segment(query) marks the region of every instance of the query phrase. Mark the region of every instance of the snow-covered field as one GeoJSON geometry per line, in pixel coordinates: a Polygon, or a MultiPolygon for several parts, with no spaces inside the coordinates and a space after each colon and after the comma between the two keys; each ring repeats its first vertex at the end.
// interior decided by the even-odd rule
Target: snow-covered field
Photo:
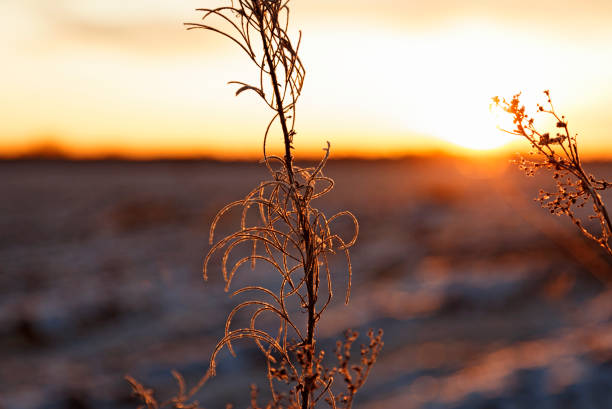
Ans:
{"type": "MultiPolygon", "coordinates": [[[[345,329],[384,328],[385,347],[357,402],[357,408],[599,408],[612,407],[612,259],[578,235],[569,221],[548,215],[532,198],[546,178],[526,178],[505,160],[470,163],[453,158],[392,160],[330,162],[325,173],[335,179],[336,188],[317,205],[330,213],[346,209],[353,211],[360,221],[361,235],[353,251],[354,281],[351,303],[346,307],[340,295],[320,324],[321,345],[332,345],[345,329]]],[[[226,203],[240,198],[267,176],[262,164],[197,162],[155,163],[0,162],[0,408],[136,408],[123,375],[130,374],[167,397],[175,389],[170,370],[179,369],[192,384],[205,372],[211,350],[222,335],[225,318],[235,302],[228,299],[215,266],[207,283],[201,277],[202,258],[208,249],[208,231],[213,215],[226,203]]],[[[250,382],[265,386],[261,357],[249,342],[238,345],[238,359],[222,352],[217,376],[205,386],[198,398],[205,408],[222,408],[227,401],[246,408],[250,382]]],[[[591,165],[594,173],[612,180],[612,163],[591,165]]],[[[273,286],[274,278],[257,271],[257,279],[273,286]]],[[[339,271],[337,292],[343,293],[343,271],[339,271]]]]}

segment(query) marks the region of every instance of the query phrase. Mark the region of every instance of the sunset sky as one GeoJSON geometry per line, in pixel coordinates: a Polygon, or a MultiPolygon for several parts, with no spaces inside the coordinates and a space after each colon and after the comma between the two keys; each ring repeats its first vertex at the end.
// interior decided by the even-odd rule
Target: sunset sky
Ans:
{"type": "MultiPolygon", "coordinates": [[[[571,130],[578,133],[583,154],[593,157],[612,157],[612,1],[550,1],[434,0],[423,2],[388,0],[292,0],[292,31],[303,30],[302,58],[308,72],[299,108],[295,145],[298,153],[314,154],[330,140],[334,155],[388,156],[427,151],[469,152],[464,147],[489,148],[509,143],[502,148],[511,152],[526,147],[522,141],[511,141],[495,128],[500,119],[488,109],[492,95],[510,96],[519,91],[534,104],[542,101],[541,90],[550,89],[558,110],[568,117],[571,130]]],[[[251,80],[257,69],[228,41],[207,31],[185,31],[182,22],[197,22],[201,16],[193,9],[223,4],[214,0],[1,0],[0,5],[0,107],[0,154],[18,153],[37,145],[55,144],[74,156],[94,156],[112,153],[139,157],[207,155],[217,157],[259,157],[263,131],[271,115],[254,95],[234,96],[235,88],[225,84],[231,80],[251,80]]]]}

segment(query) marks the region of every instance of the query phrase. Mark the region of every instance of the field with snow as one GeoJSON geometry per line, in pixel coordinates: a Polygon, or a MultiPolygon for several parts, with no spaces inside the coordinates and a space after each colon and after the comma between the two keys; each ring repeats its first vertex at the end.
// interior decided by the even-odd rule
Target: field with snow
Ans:
{"type": "MultiPolygon", "coordinates": [[[[582,238],[568,220],[548,215],[533,199],[541,185],[550,184],[547,177],[527,178],[505,160],[471,162],[450,158],[417,158],[393,161],[331,161],[325,170],[337,185],[317,206],[329,212],[352,210],[360,221],[360,237],[352,252],[354,271],[352,302],[345,307],[341,294],[321,323],[319,337],[322,346],[332,346],[345,329],[383,328],[385,347],[356,403],[357,409],[538,408],[612,408],[612,261],[596,246],[582,238]]],[[[240,198],[267,176],[264,166],[254,163],[182,162],[130,163],[126,162],[0,161],[0,408],[21,409],[46,408],[117,409],[137,407],[123,376],[128,373],[167,397],[175,388],[170,371],[177,368],[192,384],[205,372],[214,345],[222,337],[225,318],[236,301],[227,298],[217,265],[212,266],[210,281],[204,283],[201,273],[211,219],[224,204],[240,198]]],[[[250,382],[265,388],[263,361],[255,347],[247,342],[237,344],[238,359],[222,352],[217,373],[197,397],[205,408],[223,408],[227,401],[246,408],[250,382]]],[[[586,166],[601,177],[612,179],[612,164],[596,163],[586,166]]],[[[257,269],[253,274],[257,281],[272,286],[277,278],[257,269]]],[[[336,273],[338,294],[344,292],[344,269],[336,273]]],[[[231,229],[231,220],[221,229],[231,229]]]]}

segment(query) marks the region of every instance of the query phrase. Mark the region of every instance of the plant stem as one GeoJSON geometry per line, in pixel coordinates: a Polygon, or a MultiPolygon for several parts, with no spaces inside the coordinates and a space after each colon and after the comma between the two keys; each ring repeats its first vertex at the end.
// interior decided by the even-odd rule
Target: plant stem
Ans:
{"type": "MultiPolygon", "coordinates": [[[[307,337],[305,345],[306,364],[303,369],[302,400],[302,409],[308,409],[310,405],[310,396],[314,387],[313,361],[314,353],[314,335],[316,320],[316,307],[317,297],[315,284],[318,266],[312,241],[307,208],[303,200],[295,189],[295,179],[292,165],[291,144],[291,138],[287,124],[284,107],[275,68],[270,52],[270,47],[265,33],[264,22],[265,5],[262,4],[262,0],[253,0],[253,5],[257,15],[262,43],[276,101],[276,109],[283,132],[285,151],[285,166],[287,171],[289,182],[293,190],[292,195],[298,219],[298,223],[304,246],[306,257],[304,268],[308,298],[307,309],[308,313],[307,328],[307,337]]],[[[276,27],[277,21],[273,20],[273,31],[276,27]]]]}
{"type": "Polygon", "coordinates": [[[590,182],[586,173],[583,169],[579,161],[576,161],[579,172],[580,178],[582,181],[583,188],[586,189],[593,201],[596,209],[596,213],[600,214],[603,221],[602,223],[603,235],[599,243],[602,247],[612,255],[612,249],[609,242],[610,238],[608,234],[612,233],[612,223],[607,209],[602,201],[601,197],[590,182]]]}
{"type": "Polygon", "coordinates": [[[256,11],[260,29],[260,33],[263,45],[265,57],[268,65],[273,89],[274,91],[279,119],[281,125],[284,138],[285,154],[285,166],[287,170],[290,184],[294,186],[294,177],[292,165],[291,146],[291,139],[288,128],[283,104],[278,82],[275,68],[270,54],[268,42],[265,34],[264,21],[265,6],[261,4],[263,0],[253,0],[254,10],[256,11]]]}
{"type": "Polygon", "coordinates": [[[315,309],[317,298],[315,287],[315,278],[318,268],[318,264],[313,256],[313,251],[310,238],[308,226],[304,226],[301,231],[305,232],[304,237],[305,248],[307,249],[307,264],[305,267],[306,281],[308,296],[308,322],[307,326],[306,359],[307,364],[304,370],[305,373],[304,388],[302,392],[302,409],[307,409],[311,392],[314,388],[313,381],[314,377],[313,370],[313,357],[315,352],[314,335],[316,320],[316,313],[315,309]]]}

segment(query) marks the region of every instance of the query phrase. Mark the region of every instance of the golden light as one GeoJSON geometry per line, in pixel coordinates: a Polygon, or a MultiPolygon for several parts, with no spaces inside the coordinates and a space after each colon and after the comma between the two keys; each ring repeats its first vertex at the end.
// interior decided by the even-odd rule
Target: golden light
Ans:
{"type": "MultiPolygon", "coordinates": [[[[546,87],[554,88],[554,84],[561,82],[562,73],[535,68],[530,64],[515,64],[512,56],[519,53],[528,61],[550,60],[553,50],[521,33],[508,28],[496,26],[480,21],[464,21],[451,26],[424,31],[402,33],[383,27],[357,33],[346,27],[333,29],[322,26],[312,28],[310,37],[304,40],[305,59],[311,61],[309,76],[302,102],[308,117],[303,122],[325,124],[328,129],[333,129],[333,123],[347,125],[377,135],[376,140],[381,145],[393,145],[397,150],[409,145],[400,140],[398,129],[404,129],[403,138],[415,146],[415,138],[427,138],[429,146],[452,152],[470,150],[483,151],[501,148],[517,138],[499,131],[497,127],[511,129],[510,117],[496,109],[490,110],[491,98],[496,95],[508,97],[521,90],[535,97],[546,87]],[[327,118],[330,112],[335,114],[333,118],[327,118]],[[321,38],[316,33],[326,33],[321,38]],[[316,101],[316,110],[311,104],[316,101]]],[[[531,104],[533,99],[522,99],[531,104]]],[[[358,141],[361,145],[370,141],[358,141]]]]}
{"type": "MultiPolygon", "coordinates": [[[[580,35],[566,35],[552,26],[520,24],[495,7],[479,13],[448,15],[435,5],[396,4],[389,0],[373,7],[371,2],[340,0],[329,6],[330,13],[319,12],[329,1],[295,2],[293,26],[303,30],[300,54],[308,73],[298,109],[296,147],[302,154],[319,155],[327,139],[331,141],[333,155],[395,156],[407,153],[501,149],[513,139],[497,130],[505,115],[488,110],[493,95],[508,96],[524,90],[523,99],[532,108],[544,89],[551,89],[560,111],[567,115],[573,128],[584,136],[583,149],[591,153],[612,152],[608,132],[611,119],[605,108],[612,103],[610,73],[612,30],[600,22],[580,35]]],[[[0,3],[0,32],[8,63],[0,65],[0,154],[22,151],[31,145],[51,139],[76,156],[112,152],[130,155],[198,155],[227,156],[227,145],[243,147],[230,153],[242,157],[259,156],[261,135],[270,115],[253,96],[234,97],[233,89],[225,85],[228,80],[258,81],[257,73],[227,39],[184,30],[181,22],[198,20],[193,8],[201,5],[201,0],[185,0],[180,8],[166,0],[138,0],[126,7],[120,0],[110,0],[99,5],[72,0],[36,8],[33,3],[11,0],[0,3]]],[[[276,128],[268,141],[280,145],[279,132],[276,128]]]]}
{"type": "MultiPolygon", "coordinates": [[[[440,109],[444,120],[433,121],[427,128],[426,132],[459,147],[477,151],[484,151],[499,148],[518,138],[514,135],[500,131],[496,128],[512,129],[511,124],[507,124],[509,116],[502,114],[497,108],[489,109],[487,100],[483,97],[482,92],[477,92],[472,95],[464,95],[458,105],[441,104],[440,109]]],[[[463,95],[457,89],[456,95],[463,95]]]]}
{"type": "MultiPolygon", "coordinates": [[[[537,55],[537,49],[525,38],[518,37],[513,33],[499,28],[477,23],[465,23],[448,29],[425,39],[420,46],[426,48],[425,54],[427,61],[424,67],[439,67],[432,72],[436,82],[422,81],[412,83],[412,93],[418,95],[421,106],[411,107],[419,114],[408,118],[404,125],[413,130],[448,142],[456,147],[479,151],[492,150],[506,145],[515,140],[516,136],[501,132],[497,128],[512,129],[509,116],[490,106],[492,96],[497,92],[506,97],[520,90],[540,86],[537,76],[512,62],[508,50],[519,51],[526,55],[537,55]]],[[[431,70],[421,69],[420,78],[426,78],[432,74],[431,70]]]]}

